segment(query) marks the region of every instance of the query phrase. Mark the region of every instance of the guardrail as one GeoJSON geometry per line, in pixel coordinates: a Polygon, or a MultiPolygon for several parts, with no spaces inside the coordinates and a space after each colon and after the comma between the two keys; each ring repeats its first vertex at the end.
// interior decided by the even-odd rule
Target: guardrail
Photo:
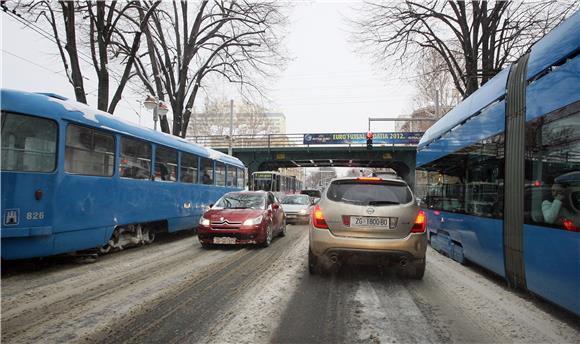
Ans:
{"type": "MultiPolygon", "coordinates": [[[[278,134],[256,135],[234,135],[232,139],[232,148],[261,148],[284,147],[308,147],[315,146],[319,147],[323,146],[348,147],[357,147],[366,146],[366,141],[361,142],[335,143],[305,143],[305,135],[353,135],[352,133],[348,134],[278,134]]],[[[215,148],[228,148],[230,144],[230,140],[228,135],[210,135],[208,136],[200,136],[188,137],[187,140],[201,145],[206,147],[215,148]]],[[[373,146],[377,147],[386,146],[415,146],[417,143],[383,143],[378,139],[373,140],[373,146]]],[[[377,136],[382,133],[376,133],[377,136]]]]}

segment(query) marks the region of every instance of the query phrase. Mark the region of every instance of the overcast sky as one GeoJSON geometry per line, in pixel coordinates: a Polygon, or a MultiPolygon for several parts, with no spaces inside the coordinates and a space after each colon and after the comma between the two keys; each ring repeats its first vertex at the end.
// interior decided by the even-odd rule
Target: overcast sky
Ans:
{"type": "MultiPolygon", "coordinates": [[[[290,22],[286,44],[291,60],[278,79],[270,85],[271,111],[285,113],[288,133],[319,132],[358,132],[367,130],[367,117],[394,117],[408,114],[412,108],[411,101],[414,93],[412,82],[398,79],[399,75],[385,75],[372,66],[369,59],[355,53],[356,47],[352,46],[347,19],[356,15],[353,9],[354,1],[314,1],[296,3],[290,11],[290,22]]],[[[74,99],[73,92],[64,75],[61,61],[52,42],[3,13],[0,17],[2,21],[2,87],[30,91],[55,92],[74,99]]],[[[115,115],[137,124],[141,112],[141,125],[153,127],[150,111],[140,106],[140,101],[144,96],[128,90],[115,115]]],[[[95,97],[96,79],[91,75],[85,82],[90,96],[95,97]]],[[[374,132],[392,130],[393,124],[377,123],[373,125],[374,132]]],[[[95,105],[95,98],[90,98],[91,104],[95,105]]]]}

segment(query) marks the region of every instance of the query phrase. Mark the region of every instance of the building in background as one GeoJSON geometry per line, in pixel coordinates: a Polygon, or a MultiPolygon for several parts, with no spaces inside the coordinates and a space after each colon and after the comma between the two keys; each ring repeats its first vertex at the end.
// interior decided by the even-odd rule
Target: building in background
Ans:
{"type": "Polygon", "coordinates": [[[433,119],[433,121],[402,121],[396,122],[396,131],[409,132],[424,132],[439,119],[452,109],[452,107],[443,107],[439,108],[439,114],[436,114],[437,110],[435,106],[424,106],[413,111],[410,115],[405,117],[414,118],[426,118],[433,119]]]}
{"type": "MultiPolygon", "coordinates": [[[[257,111],[247,111],[255,109],[241,109],[241,111],[234,110],[233,119],[233,135],[243,135],[255,137],[271,134],[286,134],[286,119],[284,113],[276,113],[257,111]]],[[[207,136],[218,135],[222,136],[229,135],[230,131],[230,115],[229,111],[222,111],[218,112],[213,112],[193,113],[189,123],[186,138],[194,138],[200,136],[207,136]]]]}
{"type": "Polygon", "coordinates": [[[271,130],[270,134],[286,134],[286,119],[284,114],[282,113],[263,113],[270,125],[271,130]]]}

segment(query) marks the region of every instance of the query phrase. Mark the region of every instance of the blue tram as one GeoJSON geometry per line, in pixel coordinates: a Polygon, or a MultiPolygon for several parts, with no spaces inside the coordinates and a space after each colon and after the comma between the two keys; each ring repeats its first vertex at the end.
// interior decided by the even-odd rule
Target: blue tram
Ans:
{"type": "Polygon", "coordinates": [[[239,159],[196,145],[177,137],[128,124],[111,115],[56,95],[1,90],[1,101],[1,255],[2,259],[16,259],[47,256],[96,248],[104,252],[130,245],[151,243],[159,231],[171,232],[195,228],[204,209],[227,192],[245,188],[247,171],[239,159]]]}
{"type": "Polygon", "coordinates": [[[418,146],[417,161],[417,192],[428,215],[428,229],[432,246],[458,261],[469,260],[505,278],[511,286],[524,288],[575,313],[580,314],[580,44],[580,11],[576,13],[540,40],[512,66],[502,71],[435,124],[425,133],[418,146]]]}

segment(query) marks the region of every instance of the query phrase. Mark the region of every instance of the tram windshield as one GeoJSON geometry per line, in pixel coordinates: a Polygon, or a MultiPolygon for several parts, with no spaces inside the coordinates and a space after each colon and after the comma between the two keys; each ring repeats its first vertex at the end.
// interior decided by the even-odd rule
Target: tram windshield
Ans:
{"type": "Polygon", "coordinates": [[[272,191],[272,181],[271,177],[267,178],[258,178],[254,177],[253,188],[253,190],[257,190],[272,191]]]}

